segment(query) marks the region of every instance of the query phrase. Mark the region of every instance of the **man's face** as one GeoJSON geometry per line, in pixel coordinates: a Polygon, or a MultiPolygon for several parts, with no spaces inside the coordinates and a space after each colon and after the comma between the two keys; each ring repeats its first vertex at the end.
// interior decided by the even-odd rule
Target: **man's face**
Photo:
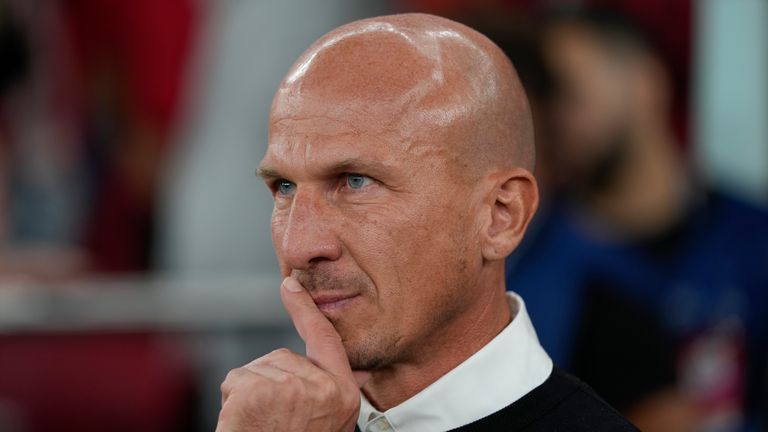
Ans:
{"type": "Polygon", "coordinates": [[[471,290],[464,289],[482,265],[477,239],[472,237],[474,220],[469,213],[476,199],[448,142],[452,137],[437,127],[408,125],[412,133],[403,134],[405,116],[382,104],[351,105],[346,102],[315,98],[301,101],[299,109],[273,109],[268,150],[262,165],[262,173],[274,196],[272,223],[273,241],[282,272],[295,277],[308,289],[320,309],[333,324],[341,336],[353,369],[375,369],[410,359],[469,303],[471,290]]]}
{"type": "Polygon", "coordinates": [[[610,56],[590,30],[576,24],[563,24],[553,28],[545,39],[545,58],[557,85],[551,102],[552,138],[559,172],[565,176],[565,180],[580,182],[586,181],[620,152],[627,130],[630,101],[627,90],[626,74],[620,62],[610,56]]]}

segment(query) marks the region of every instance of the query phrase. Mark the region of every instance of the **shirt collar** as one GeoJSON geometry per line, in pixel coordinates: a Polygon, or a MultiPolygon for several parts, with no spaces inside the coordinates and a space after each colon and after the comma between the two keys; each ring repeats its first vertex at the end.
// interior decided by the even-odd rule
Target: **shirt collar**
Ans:
{"type": "Polygon", "coordinates": [[[507,296],[513,319],[496,337],[469,358],[426,388],[401,404],[382,413],[378,411],[361,394],[361,407],[358,422],[359,429],[364,432],[390,430],[401,432],[448,430],[460,427],[494,413],[513,403],[543,383],[552,372],[552,361],[541,346],[526,310],[524,302],[520,296],[508,291],[507,296]]]}

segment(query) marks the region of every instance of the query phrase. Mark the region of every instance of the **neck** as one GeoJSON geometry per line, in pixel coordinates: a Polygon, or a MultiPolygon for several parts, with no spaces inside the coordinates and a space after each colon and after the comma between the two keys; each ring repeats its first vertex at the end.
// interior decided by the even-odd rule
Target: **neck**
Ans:
{"type": "Polygon", "coordinates": [[[369,402],[381,412],[400,404],[418,393],[466,360],[487,344],[510,323],[511,317],[504,286],[503,263],[501,263],[501,272],[495,270],[496,275],[491,280],[478,284],[465,308],[459,316],[430,337],[412,357],[411,361],[400,363],[374,372],[362,390],[369,402]]]}
{"type": "Polygon", "coordinates": [[[677,221],[681,217],[684,207],[682,196],[684,192],[686,174],[683,163],[671,134],[662,132],[663,128],[647,133],[637,133],[632,137],[630,153],[625,166],[613,181],[609,188],[590,194],[587,198],[590,207],[612,226],[631,237],[642,237],[662,231],[677,221]]]}

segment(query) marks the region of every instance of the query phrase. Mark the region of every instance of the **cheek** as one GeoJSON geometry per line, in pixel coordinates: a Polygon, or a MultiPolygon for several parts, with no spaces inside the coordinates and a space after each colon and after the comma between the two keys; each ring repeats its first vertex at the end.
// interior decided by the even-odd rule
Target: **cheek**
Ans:
{"type": "Polygon", "coordinates": [[[453,285],[456,280],[455,274],[461,270],[460,256],[466,252],[460,233],[464,231],[468,220],[455,209],[422,200],[421,205],[404,208],[390,207],[370,210],[358,216],[359,224],[352,224],[347,220],[345,241],[357,263],[377,285],[380,307],[407,320],[409,315],[418,314],[424,308],[434,303],[436,297],[445,296],[449,285],[453,285]]]}
{"type": "Polygon", "coordinates": [[[287,225],[287,213],[274,209],[271,219],[271,235],[274,249],[281,266],[283,266],[282,259],[281,260],[283,239],[287,225]]]}
{"type": "MultiPolygon", "coordinates": [[[[339,232],[342,240],[354,260],[374,281],[379,287],[379,279],[385,278],[389,284],[390,277],[394,272],[392,268],[392,260],[398,249],[398,232],[406,221],[402,217],[402,213],[392,208],[370,208],[363,211],[351,211],[342,219],[339,232]]],[[[382,279],[381,283],[386,284],[382,279]]]]}
{"type": "Polygon", "coordinates": [[[410,249],[415,240],[407,234],[410,218],[406,209],[393,205],[369,207],[363,210],[347,212],[342,222],[340,231],[343,242],[356,266],[372,280],[376,288],[376,301],[380,312],[397,313],[401,310],[404,302],[403,293],[407,293],[411,283],[408,262],[411,255],[410,249]]]}

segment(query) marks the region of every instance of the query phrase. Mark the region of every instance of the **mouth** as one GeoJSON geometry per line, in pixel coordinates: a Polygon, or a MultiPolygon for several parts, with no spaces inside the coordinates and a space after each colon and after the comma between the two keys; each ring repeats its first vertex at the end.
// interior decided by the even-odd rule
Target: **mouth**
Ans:
{"type": "Polygon", "coordinates": [[[350,306],[356,300],[361,296],[358,294],[321,294],[312,297],[319,310],[325,314],[332,313],[350,306]]]}

